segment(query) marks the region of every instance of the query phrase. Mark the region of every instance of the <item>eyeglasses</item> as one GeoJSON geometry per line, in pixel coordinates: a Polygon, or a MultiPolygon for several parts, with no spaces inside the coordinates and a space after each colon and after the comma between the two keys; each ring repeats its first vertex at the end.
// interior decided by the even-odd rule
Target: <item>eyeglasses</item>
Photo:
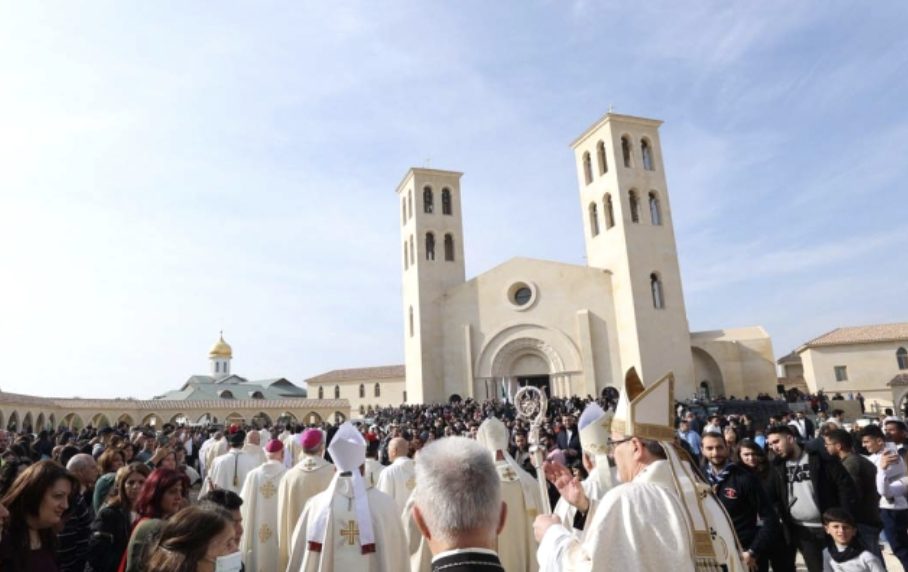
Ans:
{"type": "Polygon", "coordinates": [[[630,441],[633,437],[629,437],[627,438],[618,440],[614,440],[610,438],[607,439],[607,444],[610,450],[613,451],[619,445],[626,442],[630,441]]]}

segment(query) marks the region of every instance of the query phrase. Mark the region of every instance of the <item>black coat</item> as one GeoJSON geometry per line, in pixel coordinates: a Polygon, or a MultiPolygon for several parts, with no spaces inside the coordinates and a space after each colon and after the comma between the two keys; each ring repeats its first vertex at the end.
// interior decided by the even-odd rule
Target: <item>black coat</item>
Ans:
{"type": "Polygon", "coordinates": [[[86,572],[116,572],[120,563],[122,556],[127,547],[130,536],[130,514],[118,507],[103,506],[99,511],[91,526],[86,572]]]}
{"type": "Polygon", "coordinates": [[[738,537],[745,549],[749,549],[759,557],[769,552],[779,533],[778,517],[772,505],[770,498],[756,474],[736,464],[731,464],[728,470],[728,475],[722,483],[714,488],[714,493],[731,517],[738,537]]]}
{"type": "MultiPolygon", "coordinates": [[[[842,508],[854,515],[857,499],[857,493],[853,480],[837,458],[825,456],[815,451],[807,450],[810,478],[814,492],[814,500],[821,514],[831,508],[837,507],[842,508]]],[[[773,461],[769,488],[770,495],[775,505],[776,510],[787,530],[794,525],[790,512],[789,488],[787,481],[786,460],[778,457],[773,461]]]]}
{"type": "Polygon", "coordinates": [[[431,566],[432,572],[440,571],[449,572],[505,572],[497,555],[493,555],[482,552],[476,552],[466,551],[459,553],[446,556],[432,561],[431,566]]]}

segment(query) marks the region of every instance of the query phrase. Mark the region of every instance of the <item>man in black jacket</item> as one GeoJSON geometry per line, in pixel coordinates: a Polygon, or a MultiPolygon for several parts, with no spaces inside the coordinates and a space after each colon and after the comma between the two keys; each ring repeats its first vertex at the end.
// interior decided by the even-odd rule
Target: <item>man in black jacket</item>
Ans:
{"type": "Polygon", "coordinates": [[[837,458],[821,455],[819,451],[806,450],[798,443],[795,431],[790,426],[776,426],[767,431],[767,444],[776,456],[773,465],[773,478],[770,483],[770,492],[782,521],[789,551],[786,563],[790,563],[790,570],[794,571],[796,551],[800,551],[810,572],[821,572],[823,568],[822,553],[825,546],[825,536],[820,515],[828,509],[838,507],[853,513],[857,496],[853,482],[837,458]]]}
{"type": "Polygon", "coordinates": [[[768,570],[768,553],[771,545],[778,539],[778,518],[766,491],[755,474],[729,461],[729,450],[723,434],[715,432],[703,434],[701,448],[705,462],[703,471],[715,494],[731,517],[738,537],[744,550],[741,556],[744,563],[751,569],[768,570]]]}

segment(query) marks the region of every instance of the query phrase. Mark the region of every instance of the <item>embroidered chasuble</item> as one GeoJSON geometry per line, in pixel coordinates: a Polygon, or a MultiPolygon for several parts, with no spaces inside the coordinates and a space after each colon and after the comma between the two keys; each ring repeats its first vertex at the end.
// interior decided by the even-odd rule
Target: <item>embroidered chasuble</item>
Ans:
{"type": "Polygon", "coordinates": [[[308,502],[293,533],[287,572],[400,572],[406,570],[408,558],[402,526],[396,505],[391,498],[367,484],[367,496],[375,538],[374,551],[364,554],[359,539],[359,529],[353,499],[352,481],[350,477],[339,477],[333,497],[330,490],[318,494],[308,502]],[[322,507],[329,501],[332,505],[325,530],[325,539],[320,545],[312,546],[307,541],[308,527],[313,527],[322,507]]]}
{"type": "Polygon", "coordinates": [[[307,501],[314,496],[326,490],[335,474],[334,464],[329,463],[322,457],[304,455],[302,461],[287,471],[281,480],[278,492],[278,539],[279,549],[278,570],[282,571],[286,569],[290,551],[289,547],[294,529],[307,501]]]}
{"type": "Polygon", "coordinates": [[[536,481],[527,475],[532,481],[533,490],[526,490],[519,474],[506,460],[496,461],[496,467],[501,483],[501,499],[507,506],[508,515],[504,527],[498,537],[498,555],[505,570],[522,570],[534,572],[538,569],[535,556],[537,547],[533,530],[533,522],[539,511],[539,496],[536,481]]]}
{"type": "Polygon", "coordinates": [[[406,539],[407,549],[409,553],[410,572],[430,572],[433,556],[425,538],[420,531],[412,514],[412,508],[415,503],[413,497],[411,496],[401,516],[406,539]]]}
{"type": "Polygon", "coordinates": [[[240,509],[245,530],[240,547],[247,572],[271,572],[279,569],[278,520],[278,493],[280,482],[287,470],[282,462],[269,460],[248,474],[240,494],[243,501],[240,509]]]}

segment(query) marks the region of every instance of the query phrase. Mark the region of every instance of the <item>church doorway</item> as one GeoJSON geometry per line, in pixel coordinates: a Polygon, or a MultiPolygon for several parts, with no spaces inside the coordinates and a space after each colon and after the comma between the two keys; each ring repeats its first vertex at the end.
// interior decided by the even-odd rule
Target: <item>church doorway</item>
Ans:
{"type": "Polygon", "coordinates": [[[538,388],[545,392],[546,397],[551,397],[550,382],[550,375],[528,375],[526,376],[517,376],[518,387],[524,387],[530,385],[538,388]]]}

